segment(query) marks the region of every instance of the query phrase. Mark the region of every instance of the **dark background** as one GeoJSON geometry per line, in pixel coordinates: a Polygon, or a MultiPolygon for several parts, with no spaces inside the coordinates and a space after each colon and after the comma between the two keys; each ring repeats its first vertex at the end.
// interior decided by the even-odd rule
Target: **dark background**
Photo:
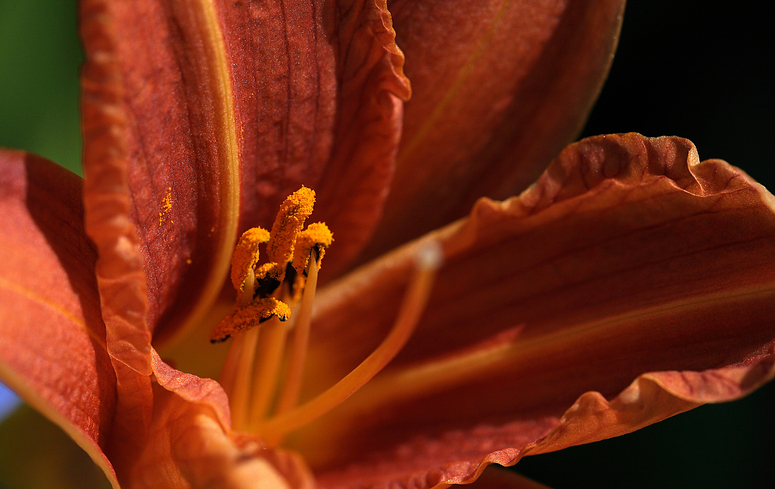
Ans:
{"type": "MultiPolygon", "coordinates": [[[[678,135],[694,140],[701,158],[722,158],[740,167],[769,188],[775,188],[775,171],[767,152],[775,134],[775,100],[772,93],[773,46],[771,19],[747,2],[706,2],[671,0],[637,0],[628,4],[619,49],[608,81],[583,135],[636,131],[649,136],[678,135]]],[[[775,384],[771,384],[740,402],[704,407],[621,438],[521,460],[516,470],[558,489],[591,486],[600,488],[745,487],[769,487],[775,477],[773,438],[775,428],[775,384]]],[[[0,145],[34,151],[78,172],[80,163],[80,139],[78,127],[78,67],[82,59],[77,40],[74,1],[0,0],[0,145]]]]}

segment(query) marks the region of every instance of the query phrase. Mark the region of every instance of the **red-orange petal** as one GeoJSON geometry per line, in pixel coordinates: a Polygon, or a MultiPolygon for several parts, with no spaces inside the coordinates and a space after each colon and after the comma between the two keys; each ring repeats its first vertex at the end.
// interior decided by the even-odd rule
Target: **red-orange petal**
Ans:
{"type": "Polygon", "coordinates": [[[111,479],[116,480],[111,465],[103,453],[109,440],[116,393],[116,382],[105,344],[105,326],[101,318],[94,269],[96,254],[83,229],[83,209],[80,178],[47,160],[18,151],[0,151],[0,377],[33,406],[60,426],[86,450],[111,479]]]}
{"type": "Polygon", "coordinates": [[[396,46],[384,0],[330,2],[302,0],[281,4],[238,3],[215,0],[161,2],[157,0],[126,1],[86,0],[81,5],[81,30],[86,53],[83,86],[87,228],[101,253],[98,268],[106,316],[117,354],[133,369],[148,373],[148,336],[161,342],[181,326],[200,320],[217,295],[228,272],[229,258],[239,230],[258,225],[269,226],[282,199],[303,184],[318,190],[318,216],[329,220],[336,229],[340,260],[354,253],[367,237],[380,212],[390,178],[399,137],[402,100],[409,96],[409,86],[401,71],[403,58],[396,46]]]}
{"type": "Polygon", "coordinates": [[[136,371],[150,374],[150,335],[160,328],[172,327],[204,313],[221,288],[236,235],[239,200],[238,155],[230,87],[217,15],[212,2],[183,2],[86,0],[80,4],[80,26],[86,57],[82,80],[86,228],[99,249],[98,273],[111,353],[136,371]]]}
{"type": "Polygon", "coordinates": [[[475,1],[395,0],[389,4],[395,19],[398,46],[406,53],[406,72],[413,85],[413,99],[406,104],[402,142],[398,153],[396,174],[383,219],[366,255],[370,257],[465,215],[478,197],[505,198],[524,189],[581,129],[606,76],[617,41],[624,5],[622,0],[595,2],[546,0],[538,2],[489,0],[475,1]]]}
{"type": "Polygon", "coordinates": [[[303,184],[317,191],[315,219],[326,221],[336,234],[337,246],[326,256],[327,267],[333,271],[355,254],[369,236],[381,212],[394,169],[394,159],[400,138],[403,103],[410,95],[409,83],[403,75],[403,55],[395,45],[391,17],[383,0],[339,0],[334,2],[295,0],[290,2],[253,5],[247,9],[224,9],[223,16],[231,63],[239,130],[242,170],[241,228],[270,225],[282,200],[303,184]]]}
{"type": "Polygon", "coordinates": [[[334,29],[337,34],[334,46],[338,67],[337,73],[339,105],[333,150],[317,189],[319,214],[315,214],[315,220],[324,220],[335,235],[336,243],[326,254],[326,267],[334,273],[346,265],[365,245],[381,217],[393,177],[396,154],[402,133],[403,107],[411,92],[409,82],[403,73],[404,55],[396,45],[391,15],[386,6],[386,0],[340,0],[335,8],[338,12],[334,29]]]}
{"type": "MultiPolygon", "coordinates": [[[[122,486],[133,488],[148,488],[167,487],[248,489],[259,484],[270,489],[301,488],[310,480],[309,470],[294,457],[264,448],[259,439],[246,435],[235,435],[230,432],[229,409],[225,393],[215,381],[180,372],[168,366],[152,351],[152,362],[154,373],[151,387],[153,398],[143,414],[149,422],[146,427],[132,426],[127,417],[117,418],[118,430],[111,454],[122,486]]],[[[142,382],[146,379],[130,369],[124,379],[135,376],[142,382]]]]}
{"type": "MultiPolygon", "coordinates": [[[[700,162],[693,144],[678,138],[649,139],[629,134],[591,138],[569,146],[530,190],[502,204],[483,199],[468,218],[423,238],[441,240],[447,258],[426,312],[414,337],[389,368],[338,409],[298,434],[297,444],[323,474],[321,483],[348,485],[361,476],[376,484],[391,481],[403,485],[470,480],[485,463],[513,464],[529,449],[540,452],[629,432],[705,402],[721,402],[739,398],[775,375],[775,198],[741,171],[718,160],[700,162]],[[309,447],[322,444],[334,447],[323,457],[309,447]]],[[[383,258],[321,294],[313,331],[310,375],[316,390],[322,388],[366,355],[387,332],[405,286],[416,243],[383,258]]]]}

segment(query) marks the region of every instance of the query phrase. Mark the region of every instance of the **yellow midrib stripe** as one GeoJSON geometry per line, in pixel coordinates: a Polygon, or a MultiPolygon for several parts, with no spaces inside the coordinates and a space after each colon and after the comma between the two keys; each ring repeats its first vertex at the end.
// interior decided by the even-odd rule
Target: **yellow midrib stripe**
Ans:
{"type": "Polygon", "coordinates": [[[512,342],[496,345],[488,349],[478,349],[467,354],[455,356],[445,360],[405,366],[374,380],[363,389],[364,394],[358,398],[357,405],[351,405],[350,410],[365,411],[381,403],[424,396],[470,382],[481,376],[496,375],[508,365],[529,362],[542,352],[546,346],[571,342],[588,334],[592,330],[609,330],[619,324],[639,318],[669,314],[673,311],[685,309],[696,309],[709,302],[725,303],[748,297],[775,295],[775,286],[769,284],[757,288],[700,298],[688,299],[651,307],[593,321],[581,323],[572,327],[532,339],[524,340],[516,339],[512,342]]]}
{"type": "Polygon", "coordinates": [[[203,320],[219,295],[229,270],[232,251],[235,247],[238,224],[240,192],[239,153],[233,95],[226,50],[215,6],[213,0],[198,0],[194,7],[204,43],[211,76],[210,81],[215,109],[215,122],[218,129],[218,147],[220,175],[220,192],[221,196],[217,250],[209,274],[205,280],[206,285],[191,312],[182,325],[179,331],[184,332],[203,320]]]}

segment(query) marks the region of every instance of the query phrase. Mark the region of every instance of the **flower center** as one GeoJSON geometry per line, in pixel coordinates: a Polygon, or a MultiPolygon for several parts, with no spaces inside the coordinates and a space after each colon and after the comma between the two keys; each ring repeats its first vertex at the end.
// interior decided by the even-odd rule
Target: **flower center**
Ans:
{"type": "Polygon", "coordinates": [[[286,435],[315,420],[344,401],[368,382],[394,358],[407,342],[425,308],[442,255],[437,243],[426,246],[418,254],[413,275],[391,331],[379,346],[356,368],[334,385],[311,399],[299,404],[299,399],[312,321],[312,311],[321,259],[333,240],[332,234],[324,223],[314,223],[303,229],[305,220],[312,214],[315,197],[314,191],[303,187],[284,200],[270,233],[263,228],[252,228],[242,235],[233,253],[231,279],[238,297],[233,309],[211,332],[211,343],[231,339],[231,345],[219,380],[229,397],[234,430],[253,432],[271,446],[279,445],[286,435]],[[259,245],[265,245],[269,260],[259,264],[259,245]]]}

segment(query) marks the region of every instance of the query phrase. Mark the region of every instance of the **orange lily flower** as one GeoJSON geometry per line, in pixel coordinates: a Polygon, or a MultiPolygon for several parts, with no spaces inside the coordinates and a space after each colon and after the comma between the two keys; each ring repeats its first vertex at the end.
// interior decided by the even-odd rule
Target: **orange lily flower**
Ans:
{"type": "MultiPolygon", "coordinates": [[[[701,162],[690,142],[675,138],[648,139],[634,134],[593,137],[568,146],[525,192],[501,203],[479,197],[503,198],[523,188],[579,129],[607,71],[621,16],[622,2],[536,7],[514,3],[391,2],[344,2],[299,2],[286,6],[175,2],[83,0],[80,20],[87,58],[83,78],[84,182],[40,158],[13,150],[1,153],[0,374],[22,397],[65,429],[105,471],[114,486],[131,487],[297,487],[431,486],[470,482],[490,463],[512,465],[522,457],[623,434],[705,403],[737,399],[773,377],[775,219],[772,195],[739,170],[715,159],[701,162]],[[240,232],[259,224],[269,230],[284,197],[303,185],[317,189],[316,219],[325,219],[336,240],[327,252],[303,361],[290,354],[285,375],[273,372],[282,363],[263,360],[286,350],[272,341],[272,330],[298,338],[307,299],[315,291],[312,262],[306,287],[291,316],[291,329],[272,319],[253,328],[258,340],[235,330],[223,349],[202,340],[234,303],[228,268],[240,232]],[[318,395],[356,371],[356,392],[340,404],[318,409],[318,395]],[[303,383],[286,408],[271,406],[275,381],[288,381],[295,366],[301,366],[303,383]],[[397,350],[365,375],[360,363],[384,344],[397,350]],[[249,382],[209,379],[221,362],[249,382]],[[229,367],[246,359],[249,341],[257,341],[256,368],[229,367]],[[431,246],[439,248],[443,263],[416,262],[431,246]]],[[[280,406],[292,388],[279,384],[280,406]]]]}

